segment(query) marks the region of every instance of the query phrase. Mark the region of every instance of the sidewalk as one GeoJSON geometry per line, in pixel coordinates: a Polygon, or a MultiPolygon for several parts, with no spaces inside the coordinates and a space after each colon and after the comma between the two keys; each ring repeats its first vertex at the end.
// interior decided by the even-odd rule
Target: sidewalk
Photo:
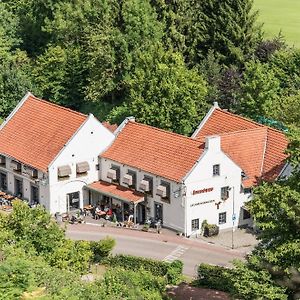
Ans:
{"type": "Polygon", "coordinates": [[[252,251],[253,249],[259,242],[256,238],[256,235],[251,231],[247,229],[235,229],[235,231],[230,230],[222,231],[216,236],[211,237],[197,236],[199,237],[195,238],[208,243],[218,245],[224,247],[228,249],[234,249],[240,252],[246,253],[252,251]]]}

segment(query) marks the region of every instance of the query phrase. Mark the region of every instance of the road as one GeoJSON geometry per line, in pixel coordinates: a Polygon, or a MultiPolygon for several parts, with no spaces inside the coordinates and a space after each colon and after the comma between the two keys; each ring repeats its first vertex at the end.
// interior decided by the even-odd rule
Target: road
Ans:
{"type": "Polygon", "coordinates": [[[183,273],[188,276],[192,277],[196,276],[196,269],[198,264],[202,262],[224,266],[231,266],[230,262],[234,259],[243,259],[244,254],[238,251],[225,249],[219,246],[208,244],[202,241],[162,233],[163,234],[147,233],[128,229],[114,228],[106,228],[90,225],[83,224],[79,225],[69,225],[66,231],[66,236],[75,240],[99,240],[108,236],[113,237],[117,242],[112,254],[127,254],[160,260],[171,261],[175,259],[179,259],[183,261],[184,265],[183,273]]]}

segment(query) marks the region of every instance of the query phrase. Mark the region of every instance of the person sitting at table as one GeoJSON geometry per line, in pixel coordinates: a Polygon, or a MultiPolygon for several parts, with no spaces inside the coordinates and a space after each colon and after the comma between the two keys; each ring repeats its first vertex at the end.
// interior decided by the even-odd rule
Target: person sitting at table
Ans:
{"type": "Polygon", "coordinates": [[[106,214],[106,212],[100,209],[102,208],[98,205],[96,208],[95,213],[95,219],[98,219],[105,216],[106,214]]]}

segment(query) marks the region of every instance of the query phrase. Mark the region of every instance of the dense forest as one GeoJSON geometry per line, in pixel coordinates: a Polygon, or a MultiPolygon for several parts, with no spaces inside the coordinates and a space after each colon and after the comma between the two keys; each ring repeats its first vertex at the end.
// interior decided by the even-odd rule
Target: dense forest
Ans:
{"type": "MultiPolygon", "coordinates": [[[[86,113],[91,112],[101,120],[119,123],[127,116],[135,116],[138,121],[189,136],[215,100],[221,107],[285,131],[289,136],[291,142],[289,146],[290,162],[294,167],[294,172],[288,180],[271,183],[265,183],[254,190],[254,199],[249,205],[249,209],[260,231],[260,243],[244,262],[237,262],[232,272],[227,271],[215,280],[211,270],[210,287],[226,290],[240,299],[300,299],[300,170],[300,49],[288,46],[280,35],[270,40],[264,39],[263,26],[258,23],[252,0],[13,0],[1,0],[0,5],[0,117],[4,119],[28,90],[37,96],[86,113]]],[[[112,269],[105,275],[103,280],[94,284],[83,283],[79,276],[88,272],[88,264],[94,260],[97,246],[84,242],[73,242],[64,238],[64,233],[50,220],[50,216],[39,208],[35,210],[28,210],[17,204],[12,215],[0,218],[0,280],[0,299],[17,299],[29,291],[42,288],[40,299],[163,299],[168,279],[173,273],[159,277],[143,270],[136,272],[112,269]],[[101,284],[102,290],[97,289],[101,284]]]]}
{"type": "Polygon", "coordinates": [[[127,116],[133,115],[141,122],[188,135],[193,131],[213,101],[218,101],[221,107],[282,128],[293,123],[299,126],[300,96],[300,50],[288,47],[280,35],[272,40],[263,40],[263,28],[257,21],[257,13],[253,9],[251,0],[202,1],[184,0],[37,0],[3,0],[0,4],[0,56],[1,60],[0,81],[0,116],[4,118],[28,90],[40,97],[83,112],[93,112],[99,119],[119,123],[127,116]]]}

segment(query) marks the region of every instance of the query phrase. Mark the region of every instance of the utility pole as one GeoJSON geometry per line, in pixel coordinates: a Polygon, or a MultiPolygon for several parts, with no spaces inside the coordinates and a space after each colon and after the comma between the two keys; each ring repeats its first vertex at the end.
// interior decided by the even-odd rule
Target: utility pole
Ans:
{"type": "Polygon", "coordinates": [[[233,193],[232,198],[233,203],[232,210],[233,208],[232,215],[232,249],[234,249],[234,230],[235,230],[234,228],[236,216],[235,213],[235,204],[234,206],[235,202],[234,204],[235,196],[235,189],[233,185],[232,188],[233,193]]]}

